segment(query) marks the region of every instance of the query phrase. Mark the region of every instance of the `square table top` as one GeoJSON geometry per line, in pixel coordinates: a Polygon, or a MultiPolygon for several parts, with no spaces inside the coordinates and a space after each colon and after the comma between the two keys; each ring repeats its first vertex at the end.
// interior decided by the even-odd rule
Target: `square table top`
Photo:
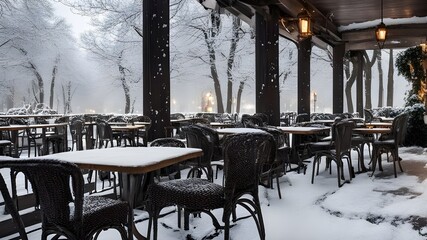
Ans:
{"type": "Polygon", "coordinates": [[[297,134],[305,135],[318,134],[327,132],[331,131],[329,127],[320,128],[322,127],[300,127],[292,126],[288,126],[286,127],[277,127],[277,128],[286,133],[297,134]]]}
{"type": "Polygon", "coordinates": [[[165,167],[186,160],[198,157],[203,155],[203,150],[196,148],[157,147],[116,147],[112,148],[96,149],[90,150],[66,152],[37,157],[35,159],[53,159],[71,162],[83,169],[87,169],[107,171],[115,171],[132,174],[140,174],[145,173],[165,167]]]}

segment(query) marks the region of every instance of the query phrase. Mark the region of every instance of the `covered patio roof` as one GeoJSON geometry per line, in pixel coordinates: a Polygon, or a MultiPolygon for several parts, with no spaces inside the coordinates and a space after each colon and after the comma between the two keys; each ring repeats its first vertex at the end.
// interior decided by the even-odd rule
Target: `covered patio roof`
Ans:
{"type": "MultiPolygon", "coordinates": [[[[215,6],[216,1],[220,6],[225,7],[231,12],[246,20],[251,24],[255,12],[264,12],[264,14],[269,15],[272,7],[280,8],[280,20],[281,18],[280,31],[281,35],[294,41],[298,41],[298,33],[295,20],[298,14],[304,9],[308,11],[313,20],[313,31],[314,33],[312,41],[317,45],[321,46],[327,44],[332,46],[344,43],[346,50],[366,50],[378,48],[375,38],[375,28],[380,22],[381,0],[348,0],[344,1],[328,0],[220,0],[199,0],[204,6],[215,6]]],[[[427,30],[427,5],[424,0],[386,0],[384,3],[384,22],[387,26],[388,32],[388,36],[384,48],[405,48],[417,45],[426,40],[427,30]]]]}

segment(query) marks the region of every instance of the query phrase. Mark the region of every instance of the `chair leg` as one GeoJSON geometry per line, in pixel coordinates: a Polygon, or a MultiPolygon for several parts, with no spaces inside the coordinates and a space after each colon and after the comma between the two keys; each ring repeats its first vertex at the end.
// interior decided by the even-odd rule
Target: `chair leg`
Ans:
{"type": "Polygon", "coordinates": [[[277,187],[278,191],[279,199],[282,199],[280,186],[279,179],[278,175],[276,175],[276,179],[277,187]]]}

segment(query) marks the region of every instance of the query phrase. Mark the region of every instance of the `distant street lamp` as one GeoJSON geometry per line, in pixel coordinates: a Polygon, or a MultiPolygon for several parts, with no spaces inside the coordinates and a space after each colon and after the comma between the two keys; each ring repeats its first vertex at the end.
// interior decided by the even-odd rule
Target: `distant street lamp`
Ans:
{"type": "Polygon", "coordinates": [[[317,98],[317,94],[314,90],[313,95],[313,108],[314,106],[313,112],[316,112],[316,104],[317,98]]]}

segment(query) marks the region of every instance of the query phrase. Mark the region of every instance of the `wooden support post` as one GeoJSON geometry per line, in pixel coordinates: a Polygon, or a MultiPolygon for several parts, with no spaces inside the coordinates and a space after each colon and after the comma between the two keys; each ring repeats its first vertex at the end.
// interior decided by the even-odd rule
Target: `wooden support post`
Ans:
{"type": "Polygon", "coordinates": [[[344,66],[343,62],[345,51],[345,45],[341,44],[334,47],[333,50],[333,93],[332,97],[333,105],[333,113],[343,113],[344,99],[344,77],[343,66],[344,66]]]}
{"type": "Polygon", "coordinates": [[[298,82],[297,86],[298,98],[298,114],[305,113],[310,114],[310,61],[312,44],[311,42],[311,38],[307,38],[300,41],[298,45],[298,82]]]}

